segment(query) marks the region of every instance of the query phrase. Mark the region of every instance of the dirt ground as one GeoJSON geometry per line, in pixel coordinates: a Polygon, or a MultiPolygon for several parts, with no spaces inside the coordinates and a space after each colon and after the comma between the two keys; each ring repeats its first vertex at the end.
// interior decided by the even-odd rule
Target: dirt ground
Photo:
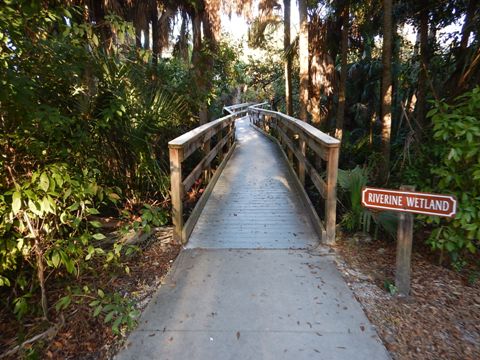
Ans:
{"type": "Polygon", "coordinates": [[[471,284],[464,275],[435,264],[424,247],[420,252],[414,248],[412,258],[412,270],[411,297],[402,298],[386,290],[390,287],[394,292],[395,245],[393,241],[389,242],[382,241],[360,242],[346,238],[337,242],[335,249],[337,253],[337,264],[348,284],[363,307],[369,319],[376,327],[379,335],[394,359],[480,359],[480,279],[471,284]]]}

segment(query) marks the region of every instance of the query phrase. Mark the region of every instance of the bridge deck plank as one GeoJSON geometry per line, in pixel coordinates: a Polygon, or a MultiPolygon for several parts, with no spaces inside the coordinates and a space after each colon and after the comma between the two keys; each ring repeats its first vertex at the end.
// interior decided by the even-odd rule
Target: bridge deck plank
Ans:
{"type": "Polygon", "coordinates": [[[205,206],[194,228],[187,246],[189,248],[254,248],[277,249],[306,249],[318,245],[319,241],[298,194],[290,171],[277,146],[249,126],[248,117],[238,119],[236,132],[238,144],[231,158],[227,164],[205,206]]]}

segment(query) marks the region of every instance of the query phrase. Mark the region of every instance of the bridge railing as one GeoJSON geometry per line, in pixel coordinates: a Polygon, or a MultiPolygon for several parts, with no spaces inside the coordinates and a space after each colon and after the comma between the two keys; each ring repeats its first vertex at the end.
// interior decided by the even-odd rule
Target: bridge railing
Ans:
{"type": "Polygon", "coordinates": [[[305,187],[305,175],[307,174],[320,195],[324,200],[323,223],[319,218],[313,219],[315,225],[320,225],[320,230],[322,237],[322,241],[331,244],[335,242],[336,212],[336,188],[340,141],[324,133],[305,122],[282,113],[262,108],[260,105],[249,106],[250,121],[261,131],[274,138],[285,151],[290,164],[302,186],[305,187]]]}
{"type": "Polygon", "coordinates": [[[249,107],[256,104],[251,102],[249,103],[244,103],[227,106],[223,108],[224,112],[226,115],[231,114],[243,115],[247,113],[249,107]]]}
{"type": "Polygon", "coordinates": [[[251,104],[240,104],[229,107],[229,115],[200,126],[184,134],[169,142],[171,189],[173,232],[174,241],[180,243],[186,243],[201,212],[221,172],[232,153],[235,146],[235,119],[245,113],[251,104]],[[188,219],[184,219],[184,197],[202,175],[208,184],[202,195],[197,202],[188,219]],[[193,167],[189,174],[184,175],[185,161],[190,158],[189,167],[193,167]],[[217,158],[220,163],[212,176],[211,163],[217,158]],[[191,156],[195,153],[201,156],[191,156]]]}

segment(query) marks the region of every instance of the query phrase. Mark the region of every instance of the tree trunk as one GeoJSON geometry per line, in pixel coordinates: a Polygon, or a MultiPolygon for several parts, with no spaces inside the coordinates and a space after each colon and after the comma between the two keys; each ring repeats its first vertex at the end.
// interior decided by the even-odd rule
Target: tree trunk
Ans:
{"type": "Polygon", "coordinates": [[[475,84],[475,73],[478,66],[478,49],[476,55],[473,48],[468,46],[468,42],[470,35],[476,24],[475,19],[475,13],[478,9],[479,4],[479,0],[470,0],[466,9],[465,20],[462,30],[462,35],[459,48],[455,51],[455,59],[456,63],[455,70],[449,78],[449,79],[444,82],[444,96],[450,99],[452,99],[459,95],[468,88],[469,84],[475,84]]]}
{"type": "Polygon", "coordinates": [[[292,102],[291,73],[292,65],[292,59],[289,53],[290,41],[290,18],[291,0],[284,0],[284,45],[285,59],[284,63],[285,81],[285,95],[286,111],[287,115],[292,115],[293,111],[292,102]]]}
{"type": "Polygon", "coordinates": [[[474,18],[476,8],[478,7],[479,0],[470,0],[467,9],[465,17],[465,21],[463,26],[462,29],[462,36],[460,44],[461,49],[466,49],[468,45],[468,41],[472,30],[473,30],[474,26],[473,18],[474,18]]]}
{"type": "Polygon", "coordinates": [[[158,8],[156,4],[152,4],[151,14],[152,30],[152,46],[153,64],[158,64],[158,61],[161,56],[161,47],[160,39],[162,35],[160,25],[160,20],[158,14],[158,8]]]}
{"type": "Polygon", "coordinates": [[[99,29],[101,42],[105,50],[110,51],[112,46],[113,34],[110,26],[105,20],[106,11],[104,2],[89,0],[87,3],[89,10],[89,14],[92,21],[95,22],[99,29]]]}
{"type": "Polygon", "coordinates": [[[388,182],[390,162],[390,150],[391,122],[392,116],[391,112],[392,96],[392,82],[391,69],[392,47],[392,0],[383,0],[383,7],[384,12],[383,21],[383,38],[382,61],[382,77],[381,100],[381,109],[382,129],[381,140],[382,138],[381,148],[383,159],[383,163],[379,174],[381,183],[385,183],[388,182]]]}
{"type": "Polygon", "coordinates": [[[307,7],[307,0],[299,0],[299,17],[300,21],[299,44],[299,52],[300,74],[300,105],[299,118],[304,121],[307,121],[308,93],[309,76],[308,45],[308,30],[307,7]]]}
{"type": "Polygon", "coordinates": [[[200,98],[199,117],[199,121],[200,125],[204,124],[208,122],[208,110],[204,100],[206,89],[206,69],[204,55],[202,52],[202,16],[197,10],[193,15],[192,23],[193,42],[192,61],[195,77],[195,84],[200,98]]]}
{"type": "Polygon", "coordinates": [[[192,17],[192,29],[193,41],[192,58],[192,62],[194,66],[199,63],[201,48],[202,44],[201,31],[201,19],[199,14],[195,13],[192,17]]]}
{"type": "Polygon", "coordinates": [[[342,140],[344,122],[346,103],[346,92],[347,70],[348,43],[349,21],[349,4],[348,0],[345,3],[342,13],[343,20],[341,38],[341,67],[339,89],[339,100],[336,121],[336,130],[335,135],[337,139],[342,140]]]}
{"type": "Polygon", "coordinates": [[[135,8],[134,19],[133,21],[135,29],[136,39],[136,46],[139,48],[144,48],[149,49],[149,27],[148,8],[144,2],[137,2],[135,8]],[[141,39],[142,33],[143,31],[144,40],[143,45],[141,39]]]}
{"type": "MultiPolygon", "coordinates": [[[[158,55],[158,59],[162,57],[163,50],[168,46],[169,41],[169,37],[171,30],[171,21],[173,16],[175,16],[175,11],[167,6],[163,11],[157,21],[158,35],[156,40],[157,41],[153,40],[153,53],[158,55]]],[[[183,21],[182,26],[183,28],[183,21]]]]}
{"type": "MultiPolygon", "coordinates": [[[[206,97],[212,90],[212,83],[211,81],[214,64],[214,56],[217,52],[218,43],[217,34],[215,30],[215,22],[214,15],[204,11],[202,20],[203,38],[203,45],[207,51],[202,54],[202,62],[203,92],[206,97]]],[[[200,109],[200,125],[209,122],[208,106],[205,100],[200,109]]]]}
{"type": "Polygon", "coordinates": [[[144,36],[144,49],[149,50],[150,48],[150,23],[147,18],[147,20],[145,22],[143,30],[144,36]]]}
{"type": "Polygon", "coordinates": [[[135,41],[137,49],[142,47],[141,38],[142,30],[141,26],[137,23],[136,22],[134,26],[135,28],[135,41]]]}
{"type": "Polygon", "coordinates": [[[188,56],[189,54],[188,43],[189,38],[188,29],[188,19],[185,14],[182,14],[182,21],[178,38],[178,40],[174,47],[174,56],[184,60],[187,64],[190,60],[188,56]]]}
{"type": "Polygon", "coordinates": [[[416,106],[416,123],[415,130],[417,138],[420,138],[422,132],[425,124],[426,106],[427,73],[428,65],[428,31],[429,23],[428,25],[429,15],[428,10],[425,6],[420,12],[420,25],[419,29],[420,45],[420,69],[418,79],[417,101],[416,106]]]}

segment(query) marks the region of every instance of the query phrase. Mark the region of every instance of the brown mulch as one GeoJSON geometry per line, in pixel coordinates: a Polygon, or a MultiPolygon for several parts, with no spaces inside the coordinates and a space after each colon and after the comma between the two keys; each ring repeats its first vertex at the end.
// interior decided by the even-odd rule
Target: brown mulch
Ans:
{"type": "MultiPolygon", "coordinates": [[[[28,345],[22,350],[6,358],[11,359],[25,358],[34,351],[36,358],[47,359],[111,359],[126,339],[126,330],[122,329],[122,334],[116,335],[112,332],[111,323],[104,324],[103,316],[92,318],[92,310],[87,301],[82,304],[72,304],[61,314],[51,315],[56,319],[55,323],[60,323],[63,316],[64,322],[54,337],[47,337],[28,345]]],[[[134,300],[138,309],[142,310],[157,290],[179,252],[181,247],[172,243],[171,228],[166,228],[156,233],[144,243],[140,244],[142,250],[126,262],[130,270],[129,275],[122,271],[112,273],[100,267],[95,277],[79,279],[77,286],[87,285],[91,288],[101,288],[107,293],[118,293],[125,297],[134,300]]],[[[22,325],[10,316],[6,316],[5,311],[0,311],[0,356],[17,344],[33,337],[48,328],[52,328],[52,323],[46,324],[40,319],[25,319],[22,325]]],[[[65,294],[61,290],[50,289],[49,299],[57,299],[65,294]]],[[[52,308],[52,314],[56,312],[52,308]]]]}
{"type": "Polygon", "coordinates": [[[434,263],[431,256],[425,253],[425,249],[414,249],[412,259],[412,273],[411,296],[406,299],[393,295],[386,290],[385,282],[393,283],[395,263],[395,242],[376,241],[365,243],[359,243],[345,238],[337,242],[336,249],[338,267],[371,321],[376,327],[379,335],[394,359],[480,359],[480,281],[470,284],[464,275],[434,263]]]}

